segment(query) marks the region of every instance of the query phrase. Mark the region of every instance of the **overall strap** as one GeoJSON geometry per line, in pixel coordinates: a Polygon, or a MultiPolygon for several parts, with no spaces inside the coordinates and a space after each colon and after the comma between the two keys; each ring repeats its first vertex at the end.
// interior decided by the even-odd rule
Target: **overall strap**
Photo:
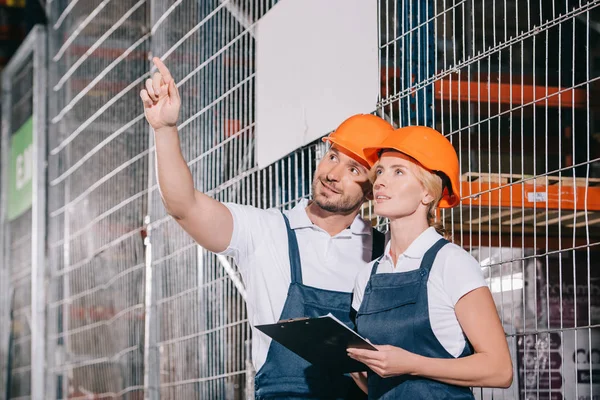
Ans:
{"type": "Polygon", "coordinates": [[[288,240],[288,250],[291,273],[291,283],[298,283],[302,284],[302,276],[301,263],[298,244],[296,235],[294,230],[290,226],[288,218],[282,212],[282,215],[286,225],[288,240]]]}
{"type": "Polygon", "coordinates": [[[444,246],[450,242],[444,238],[441,238],[426,252],[422,260],[421,264],[421,268],[425,269],[429,273],[439,250],[444,246]]]}
{"type": "Polygon", "coordinates": [[[383,255],[381,255],[374,264],[372,268],[370,276],[372,277],[373,276],[376,274],[378,267],[378,266],[380,262],[383,257],[383,255]]]}

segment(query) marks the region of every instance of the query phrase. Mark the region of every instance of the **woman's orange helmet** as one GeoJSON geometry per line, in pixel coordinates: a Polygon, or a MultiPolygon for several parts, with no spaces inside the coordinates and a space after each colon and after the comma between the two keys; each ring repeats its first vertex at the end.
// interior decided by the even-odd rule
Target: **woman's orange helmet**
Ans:
{"type": "Polygon", "coordinates": [[[338,146],[353,154],[367,164],[369,164],[363,150],[364,148],[378,144],[387,136],[394,131],[393,126],[389,123],[381,118],[370,114],[357,114],[347,119],[339,125],[337,129],[328,136],[321,139],[325,142],[329,142],[338,146]]]}
{"type": "Polygon", "coordinates": [[[459,204],[460,198],[459,162],[456,151],[447,138],[434,129],[422,126],[410,126],[395,130],[384,139],[378,146],[365,148],[364,152],[370,167],[378,161],[381,150],[392,149],[407,155],[414,159],[421,165],[428,170],[441,176],[444,184],[443,194],[438,206],[442,208],[451,208],[459,204]]]}

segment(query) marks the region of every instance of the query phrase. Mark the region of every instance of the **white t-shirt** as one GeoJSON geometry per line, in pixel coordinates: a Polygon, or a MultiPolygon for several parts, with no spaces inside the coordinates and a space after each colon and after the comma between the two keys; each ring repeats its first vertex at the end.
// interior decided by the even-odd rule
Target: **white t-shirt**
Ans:
{"type": "MultiPolygon", "coordinates": [[[[233,257],[238,267],[246,287],[248,316],[253,335],[252,346],[252,357],[254,366],[257,372],[264,364],[271,341],[270,337],[255,329],[255,325],[274,323],[278,321],[283,309],[291,279],[286,226],[280,211],[275,209],[264,210],[253,207],[227,203],[226,205],[233,215],[233,235],[228,248],[221,254],[233,257]]],[[[296,232],[302,267],[303,283],[308,286],[337,291],[352,293],[357,273],[366,268],[372,257],[372,229],[370,224],[357,216],[349,228],[332,237],[325,231],[312,223],[306,213],[307,200],[303,200],[291,210],[285,212],[291,227],[296,232]]]]}
{"type": "MultiPolygon", "coordinates": [[[[457,302],[466,294],[478,288],[486,285],[479,263],[462,248],[451,243],[444,246],[438,253],[432,266],[427,284],[429,315],[431,327],[437,339],[451,355],[458,357],[462,352],[466,343],[464,334],[456,317],[454,309],[457,302]]],[[[390,253],[390,243],[388,242],[382,259],[376,273],[394,273],[411,271],[419,268],[425,252],[442,237],[431,226],[416,238],[404,253],[399,255],[395,268],[390,253]]],[[[363,299],[365,289],[369,280],[374,261],[358,274],[356,281],[352,306],[355,310],[359,309],[363,299]]]]}

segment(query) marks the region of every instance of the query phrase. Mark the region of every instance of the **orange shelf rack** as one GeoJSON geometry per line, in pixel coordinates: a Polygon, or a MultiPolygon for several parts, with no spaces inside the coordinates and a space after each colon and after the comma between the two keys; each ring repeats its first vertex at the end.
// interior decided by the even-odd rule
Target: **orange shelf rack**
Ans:
{"type": "MultiPolygon", "coordinates": [[[[577,108],[586,108],[588,104],[586,89],[580,88],[565,88],[554,86],[547,86],[524,81],[528,77],[515,76],[512,83],[503,83],[490,81],[502,79],[507,82],[511,77],[501,74],[488,77],[470,78],[456,74],[452,74],[433,82],[435,100],[467,102],[478,101],[482,103],[522,105],[532,104],[540,107],[577,108]]],[[[383,67],[381,71],[381,91],[383,98],[392,94],[388,92],[390,87],[395,87],[393,82],[399,80],[401,75],[399,68],[389,68],[383,67]]]]}
{"type": "Polygon", "coordinates": [[[600,211],[600,178],[577,178],[565,176],[537,176],[502,174],[482,174],[470,172],[461,176],[462,196],[462,205],[501,207],[573,210],[580,211],[600,211]]]}
{"type": "Polygon", "coordinates": [[[573,89],[550,86],[517,83],[513,84],[505,83],[476,82],[462,79],[451,79],[445,78],[434,82],[435,99],[442,100],[468,102],[476,100],[483,103],[520,105],[533,104],[540,106],[567,108],[585,108],[587,104],[587,98],[585,89],[573,89]]]}

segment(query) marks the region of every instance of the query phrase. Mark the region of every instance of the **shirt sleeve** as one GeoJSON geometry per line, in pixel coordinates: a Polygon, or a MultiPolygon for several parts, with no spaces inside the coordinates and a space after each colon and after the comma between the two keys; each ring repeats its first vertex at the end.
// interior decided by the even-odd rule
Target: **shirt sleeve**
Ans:
{"type": "Polygon", "coordinates": [[[233,220],[233,230],[231,240],[228,247],[224,251],[218,254],[233,257],[239,266],[240,261],[247,259],[255,251],[259,238],[264,238],[264,221],[269,211],[250,206],[231,203],[224,203],[231,213],[233,220]]]}
{"type": "Polygon", "coordinates": [[[466,294],[478,288],[487,286],[486,282],[483,277],[481,267],[474,257],[461,248],[455,245],[449,245],[448,248],[443,250],[447,251],[443,274],[443,286],[453,306],[466,294]]]}

